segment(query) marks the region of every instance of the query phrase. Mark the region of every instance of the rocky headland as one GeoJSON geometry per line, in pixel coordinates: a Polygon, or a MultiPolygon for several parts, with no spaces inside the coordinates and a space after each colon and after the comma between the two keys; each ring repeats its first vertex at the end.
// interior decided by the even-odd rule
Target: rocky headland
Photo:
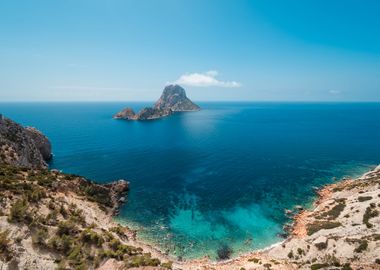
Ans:
{"type": "Polygon", "coordinates": [[[41,153],[41,147],[45,150],[46,137],[34,129],[27,129],[9,119],[2,118],[0,138],[3,147],[0,148],[0,223],[0,269],[6,270],[27,269],[31,270],[44,269],[117,269],[154,267],[154,269],[166,269],[171,268],[171,262],[163,260],[164,256],[154,249],[135,240],[135,232],[119,225],[111,218],[117,213],[120,206],[126,201],[129,184],[126,180],[119,180],[110,184],[100,185],[78,175],[66,174],[54,169],[48,170],[42,156],[48,158],[52,156],[41,153]]]}
{"type": "Polygon", "coordinates": [[[162,95],[156,103],[155,103],[153,107],[148,107],[144,108],[136,114],[131,108],[126,108],[114,115],[113,119],[138,120],[152,120],[157,119],[168,116],[176,112],[183,112],[196,111],[200,110],[200,107],[192,102],[186,95],[185,89],[178,85],[169,85],[164,88],[162,95]]]}
{"type": "Polygon", "coordinates": [[[51,159],[52,155],[51,148],[51,144],[48,138],[35,128],[29,127],[25,128],[13,121],[1,115],[0,120],[0,163],[21,167],[36,168],[47,168],[47,161],[51,159]]]}

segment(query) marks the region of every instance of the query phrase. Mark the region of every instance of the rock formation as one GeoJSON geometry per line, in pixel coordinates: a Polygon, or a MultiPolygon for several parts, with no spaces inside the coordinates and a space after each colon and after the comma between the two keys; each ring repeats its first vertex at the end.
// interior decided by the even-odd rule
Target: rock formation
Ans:
{"type": "Polygon", "coordinates": [[[51,145],[47,137],[42,134],[41,132],[34,128],[25,128],[11,120],[3,117],[0,121],[0,163],[22,167],[35,168],[47,168],[47,162],[51,157],[51,145]]]}
{"type": "Polygon", "coordinates": [[[131,108],[127,108],[114,115],[113,119],[138,120],[152,120],[157,119],[168,116],[175,112],[181,112],[196,111],[200,110],[200,107],[192,102],[189,98],[187,98],[185,90],[181,86],[177,85],[169,85],[164,88],[162,95],[156,103],[155,103],[154,107],[148,107],[144,108],[136,115],[131,108]]]}
{"type": "Polygon", "coordinates": [[[200,110],[200,107],[192,102],[189,98],[187,98],[185,90],[181,86],[177,85],[169,85],[165,87],[163,92],[160,98],[155,104],[154,108],[163,110],[164,109],[169,109],[175,112],[196,111],[200,110]]]}
{"type": "Polygon", "coordinates": [[[32,127],[26,127],[25,131],[26,131],[29,136],[33,139],[37,148],[40,152],[44,160],[47,161],[51,159],[52,157],[52,149],[51,144],[48,138],[38,130],[36,128],[32,127]]]}
{"type": "Polygon", "coordinates": [[[136,117],[136,115],[132,108],[127,108],[125,109],[124,109],[116,114],[115,114],[113,118],[118,119],[126,119],[131,120],[136,117]]]}

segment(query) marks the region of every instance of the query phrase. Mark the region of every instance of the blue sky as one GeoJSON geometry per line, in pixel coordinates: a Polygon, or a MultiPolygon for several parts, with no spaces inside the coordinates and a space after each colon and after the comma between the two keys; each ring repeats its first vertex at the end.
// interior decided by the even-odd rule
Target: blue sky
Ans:
{"type": "Polygon", "coordinates": [[[270,101],[380,101],[380,1],[322,0],[318,1],[224,0],[114,0],[1,0],[0,5],[0,101],[99,101],[144,100],[155,101],[167,83],[178,82],[186,88],[188,95],[195,100],[270,101]]]}

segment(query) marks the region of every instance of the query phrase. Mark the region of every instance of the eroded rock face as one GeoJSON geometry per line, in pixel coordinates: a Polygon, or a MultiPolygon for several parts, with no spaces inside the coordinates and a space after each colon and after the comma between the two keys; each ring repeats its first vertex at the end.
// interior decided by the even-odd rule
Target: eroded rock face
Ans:
{"type": "Polygon", "coordinates": [[[154,108],[159,109],[170,109],[174,112],[192,111],[196,111],[200,110],[200,107],[192,102],[191,100],[187,98],[185,90],[181,86],[177,85],[169,85],[165,87],[163,92],[160,98],[155,104],[154,108]]]}
{"type": "Polygon", "coordinates": [[[47,161],[51,159],[52,157],[52,149],[51,144],[48,138],[38,130],[36,128],[32,127],[26,127],[25,131],[26,131],[29,136],[34,140],[36,146],[40,152],[44,160],[47,161]]]}
{"type": "Polygon", "coordinates": [[[135,114],[131,108],[127,108],[114,115],[113,119],[138,120],[152,120],[162,118],[170,115],[176,112],[181,112],[196,111],[200,110],[200,107],[192,102],[189,98],[187,98],[185,90],[181,86],[177,85],[169,85],[164,88],[162,95],[156,103],[155,103],[154,107],[147,107],[142,109],[139,113],[135,114]]]}
{"type": "Polygon", "coordinates": [[[41,132],[34,128],[27,129],[13,121],[7,118],[2,117],[0,120],[0,163],[7,164],[19,167],[40,168],[47,168],[47,165],[46,161],[51,158],[51,145],[47,137],[42,134],[41,132]]]}

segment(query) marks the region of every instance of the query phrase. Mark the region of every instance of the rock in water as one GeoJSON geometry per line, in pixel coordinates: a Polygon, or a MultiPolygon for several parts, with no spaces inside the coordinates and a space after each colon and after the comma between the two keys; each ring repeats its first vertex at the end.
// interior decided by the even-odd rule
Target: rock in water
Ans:
{"type": "Polygon", "coordinates": [[[175,112],[181,112],[196,111],[200,110],[200,107],[192,102],[189,98],[187,98],[185,90],[181,86],[177,85],[169,85],[165,87],[163,92],[159,100],[155,103],[154,107],[148,107],[144,108],[137,114],[130,108],[126,108],[113,116],[114,119],[137,120],[152,120],[162,118],[170,115],[175,112]]]}
{"type": "Polygon", "coordinates": [[[27,129],[11,120],[3,117],[0,121],[0,163],[7,164],[19,167],[40,168],[47,168],[47,164],[46,161],[51,158],[51,146],[50,142],[46,136],[36,129],[32,128],[27,129]]]}
{"type": "Polygon", "coordinates": [[[132,108],[127,108],[119,112],[112,117],[115,119],[121,119],[134,120],[136,117],[136,115],[132,108]]]}
{"type": "Polygon", "coordinates": [[[191,100],[187,98],[185,90],[181,86],[177,85],[169,85],[165,87],[163,92],[160,98],[155,104],[154,108],[159,109],[170,109],[174,112],[195,111],[201,110],[200,109],[200,107],[192,102],[191,100]]]}

